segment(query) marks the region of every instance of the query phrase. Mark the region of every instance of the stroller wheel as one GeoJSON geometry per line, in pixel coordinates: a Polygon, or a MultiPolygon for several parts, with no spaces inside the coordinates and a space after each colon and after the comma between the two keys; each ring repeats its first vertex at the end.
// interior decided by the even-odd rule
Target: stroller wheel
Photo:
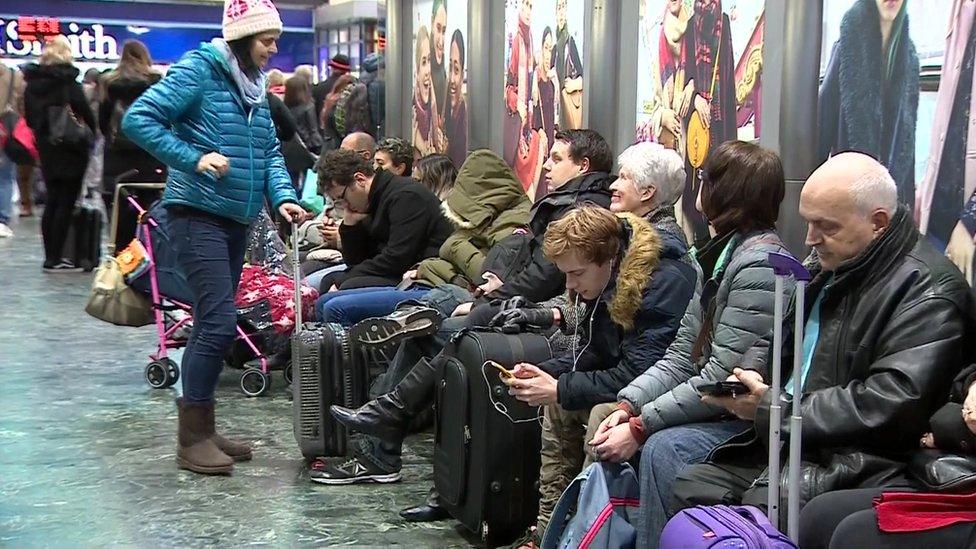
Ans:
{"type": "Polygon", "coordinates": [[[165,365],[167,369],[167,381],[165,387],[169,387],[175,384],[179,380],[180,374],[180,370],[175,361],[167,357],[164,361],[165,365]]]}
{"type": "Polygon", "coordinates": [[[161,361],[153,361],[146,366],[144,374],[146,380],[152,388],[163,389],[172,386],[177,380],[179,376],[179,371],[174,361],[167,358],[161,361]]]}
{"type": "Polygon", "coordinates": [[[285,382],[287,386],[291,387],[293,380],[293,373],[291,361],[284,366],[283,371],[283,377],[285,382]]]}
{"type": "Polygon", "coordinates": [[[240,386],[243,393],[248,396],[252,397],[261,396],[267,393],[271,385],[271,380],[270,376],[257,369],[248,368],[242,373],[240,379],[240,386]]]}

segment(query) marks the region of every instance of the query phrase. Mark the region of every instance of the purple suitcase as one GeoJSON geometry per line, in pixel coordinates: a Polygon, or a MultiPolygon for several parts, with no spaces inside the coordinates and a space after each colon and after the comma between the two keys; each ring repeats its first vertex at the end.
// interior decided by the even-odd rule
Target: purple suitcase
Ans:
{"type": "Polygon", "coordinates": [[[758,508],[749,506],[720,506],[700,506],[683,510],[668,522],[661,536],[660,545],[661,549],[704,549],[708,548],[737,549],[798,549],[796,545],[784,534],[778,531],[769,521],[765,513],[758,508]]]}

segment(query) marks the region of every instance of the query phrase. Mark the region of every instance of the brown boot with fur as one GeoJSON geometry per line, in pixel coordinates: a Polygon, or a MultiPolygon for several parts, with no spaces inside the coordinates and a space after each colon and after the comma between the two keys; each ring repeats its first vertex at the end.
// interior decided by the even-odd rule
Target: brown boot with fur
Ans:
{"type": "MultiPolygon", "coordinates": [[[[215,431],[211,438],[217,447],[236,462],[252,460],[252,449],[250,445],[243,441],[226,438],[215,431]]],[[[211,425],[215,425],[215,407],[209,408],[210,417],[207,419],[211,425]]]]}
{"type": "Polygon", "coordinates": [[[230,474],[233,469],[233,460],[222,451],[212,439],[214,435],[213,408],[213,403],[196,403],[188,404],[179,399],[177,403],[179,415],[177,462],[181,468],[202,474],[230,474]]]}

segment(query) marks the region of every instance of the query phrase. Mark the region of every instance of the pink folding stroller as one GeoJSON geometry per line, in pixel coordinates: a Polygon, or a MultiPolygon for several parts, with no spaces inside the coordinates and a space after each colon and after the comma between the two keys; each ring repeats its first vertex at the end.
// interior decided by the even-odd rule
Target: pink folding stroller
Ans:
{"type": "MultiPolygon", "coordinates": [[[[162,188],[161,184],[127,183],[118,185],[113,217],[113,223],[117,216],[119,198],[123,197],[138,214],[137,237],[145,247],[149,265],[147,273],[129,282],[129,285],[150,297],[152,304],[158,339],[157,349],[148,356],[151,360],[145,369],[145,378],[151,387],[160,389],[170,387],[178,381],[180,373],[177,363],[167,355],[169,350],[186,347],[186,339],[175,337],[180,330],[192,323],[192,297],[185,279],[175,263],[175,258],[164,229],[166,210],[157,206],[148,211],[127,191],[131,189],[148,188],[162,188]]],[[[243,393],[251,397],[264,395],[270,390],[271,380],[267,358],[238,321],[236,328],[239,340],[243,341],[258,359],[259,367],[246,367],[241,375],[239,384],[243,393]]],[[[284,375],[286,383],[290,384],[290,372],[286,369],[284,375]]]]}

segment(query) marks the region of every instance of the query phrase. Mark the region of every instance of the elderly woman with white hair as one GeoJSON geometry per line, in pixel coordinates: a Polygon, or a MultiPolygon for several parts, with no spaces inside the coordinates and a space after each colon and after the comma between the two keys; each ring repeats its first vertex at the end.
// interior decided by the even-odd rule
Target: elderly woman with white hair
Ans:
{"type": "Polygon", "coordinates": [[[610,187],[612,194],[610,210],[616,213],[629,212],[644,218],[659,232],[669,234],[680,240],[683,246],[687,247],[685,235],[676,221],[674,205],[681,196],[685,180],[684,162],[677,152],[655,143],[644,142],[629,146],[618,158],[619,176],[610,187]]]}

